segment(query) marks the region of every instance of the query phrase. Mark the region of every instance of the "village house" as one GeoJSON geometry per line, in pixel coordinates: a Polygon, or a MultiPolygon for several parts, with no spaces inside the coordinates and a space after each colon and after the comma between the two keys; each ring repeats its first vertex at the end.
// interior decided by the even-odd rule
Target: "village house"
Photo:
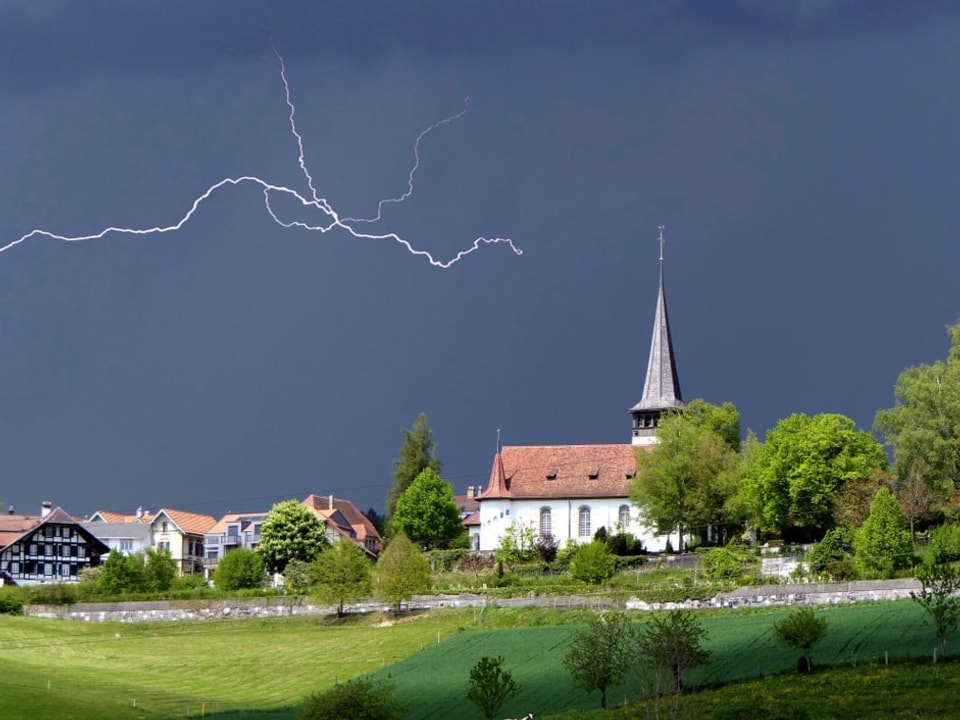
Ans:
{"type": "Polygon", "coordinates": [[[561,548],[571,540],[578,543],[589,542],[601,526],[609,533],[624,532],[638,537],[648,551],[662,551],[666,548],[667,536],[655,534],[642,520],[637,509],[630,504],[628,488],[636,473],[636,452],[648,451],[654,447],[661,414],[680,410],[684,407],[675,363],[664,289],[661,231],[661,248],[659,286],[653,331],[642,398],[628,410],[632,419],[631,443],[600,445],[509,446],[498,448],[488,484],[479,497],[479,524],[471,514],[464,517],[477,527],[480,551],[490,551],[497,548],[511,524],[532,528],[540,537],[551,536],[561,548]]]}
{"type": "Polygon", "coordinates": [[[11,507],[5,515],[0,515],[0,584],[23,585],[45,583],[76,583],[82,569],[99,565],[102,558],[110,549],[76,519],[60,508],[53,508],[52,503],[44,501],[39,515],[17,515],[11,507]]]}
{"type": "Polygon", "coordinates": [[[130,515],[102,510],[97,511],[81,524],[102,541],[106,543],[111,551],[115,550],[125,555],[140,553],[153,546],[152,526],[151,522],[153,515],[138,508],[136,514],[130,515]]]}
{"type": "Polygon", "coordinates": [[[153,539],[153,546],[159,550],[167,550],[177,566],[179,575],[204,573],[204,556],[205,534],[216,524],[216,519],[208,515],[161,507],[149,522],[153,539]]]}

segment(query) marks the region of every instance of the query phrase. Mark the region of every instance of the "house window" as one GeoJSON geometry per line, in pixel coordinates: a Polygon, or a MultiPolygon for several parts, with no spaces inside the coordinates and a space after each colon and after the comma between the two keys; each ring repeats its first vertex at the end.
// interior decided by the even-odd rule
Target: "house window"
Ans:
{"type": "Polygon", "coordinates": [[[583,506],[579,508],[579,518],[578,525],[580,537],[589,537],[591,534],[591,525],[590,508],[587,506],[583,506]]]}
{"type": "Polygon", "coordinates": [[[53,572],[53,564],[51,563],[45,563],[44,566],[44,575],[47,576],[52,576],[53,572]]]}
{"type": "Polygon", "coordinates": [[[161,541],[157,543],[157,547],[159,551],[170,551],[170,541],[161,541]]]}
{"type": "Polygon", "coordinates": [[[630,523],[630,509],[628,505],[621,505],[619,508],[619,525],[624,529],[628,527],[630,523]]]}
{"type": "Polygon", "coordinates": [[[44,555],[48,557],[49,557],[53,556],[54,552],[53,551],[53,545],[48,543],[49,544],[45,544],[44,549],[44,555]]]}
{"type": "Polygon", "coordinates": [[[60,555],[63,557],[69,557],[70,553],[70,546],[68,545],[61,545],[60,548],[60,555]]]}
{"type": "Polygon", "coordinates": [[[15,576],[20,574],[19,573],[19,562],[13,561],[10,566],[11,570],[11,574],[15,576]]]}
{"type": "Polygon", "coordinates": [[[132,539],[121,539],[120,544],[120,551],[132,551],[134,544],[132,539]]]}
{"type": "Polygon", "coordinates": [[[552,536],[552,515],[550,507],[545,507],[540,509],[539,530],[540,537],[552,536]]]}
{"type": "Polygon", "coordinates": [[[166,533],[169,531],[168,527],[168,523],[167,521],[163,521],[161,527],[161,531],[162,533],[166,533]]]}
{"type": "Polygon", "coordinates": [[[63,577],[69,577],[70,573],[70,566],[67,562],[60,565],[60,575],[63,577]]]}
{"type": "Polygon", "coordinates": [[[29,554],[32,555],[37,555],[37,544],[32,542],[29,546],[29,554]]]}

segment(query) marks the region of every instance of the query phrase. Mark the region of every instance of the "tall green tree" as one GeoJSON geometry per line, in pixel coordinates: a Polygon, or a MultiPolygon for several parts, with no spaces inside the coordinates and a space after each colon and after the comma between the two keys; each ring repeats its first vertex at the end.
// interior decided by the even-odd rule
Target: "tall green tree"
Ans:
{"type": "Polygon", "coordinates": [[[329,544],[323,524],[315,514],[297,500],[291,499],[274,505],[262,526],[260,540],[257,551],[263,559],[264,565],[268,571],[282,573],[288,562],[295,559],[310,563],[329,544]]]}
{"type": "Polygon", "coordinates": [[[432,439],[432,432],[429,427],[426,414],[421,412],[410,427],[403,430],[404,440],[399,456],[394,462],[394,483],[388,494],[386,510],[389,519],[394,514],[397,503],[405,491],[425,469],[430,468],[439,475],[442,471],[442,463],[436,456],[436,446],[432,439]]]}
{"type": "Polygon", "coordinates": [[[470,672],[470,684],[466,695],[467,699],[474,703],[488,720],[495,718],[501,706],[519,694],[522,688],[513,678],[511,673],[503,668],[503,657],[482,657],[473,667],[470,672]]]}
{"type": "Polygon", "coordinates": [[[629,488],[630,499],[639,507],[646,522],[660,532],[667,533],[677,530],[679,536],[678,551],[682,553],[684,536],[693,527],[699,530],[709,525],[725,524],[727,502],[737,491],[737,480],[734,472],[737,462],[737,454],[732,445],[731,419],[718,424],[727,431],[717,432],[712,418],[729,416],[731,405],[724,411],[701,400],[694,400],[694,413],[673,414],[663,418],[657,432],[658,443],[651,449],[637,448],[637,474],[629,488]]]}
{"type": "Polygon", "coordinates": [[[454,494],[453,487],[439,476],[433,469],[428,467],[424,469],[403,493],[398,500],[390,520],[391,533],[403,532],[413,542],[426,548],[444,548],[449,543],[464,533],[464,528],[454,494]]]}
{"type": "Polygon", "coordinates": [[[164,592],[170,589],[176,577],[177,571],[176,563],[172,558],[169,549],[162,549],[148,548],[145,552],[143,567],[144,588],[150,592],[164,592]]]}
{"type": "Polygon", "coordinates": [[[765,441],[757,448],[741,482],[742,490],[753,523],[761,530],[773,530],[785,534],[817,537],[834,525],[833,512],[838,495],[848,483],[869,478],[874,470],[886,467],[887,459],[883,448],[872,435],[857,429],[854,422],[845,416],[825,413],[813,416],[798,413],[780,421],[766,435],[765,441]]]}
{"type": "Polygon", "coordinates": [[[378,598],[394,606],[399,612],[403,601],[411,599],[413,595],[429,592],[432,586],[432,581],[428,562],[419,549],[402,532],[394,535],[380,555],[374,571],[375,593],[378,598]]]}
{"type": "Polygon", "coordinates": [[[894,387],[895,403],[893,408],[881,410],[876,414],[874,427],[894,449],[895,468],[899,477],[905,478],[913,467],[919,465],[923,466],[925,480],[934,488],[960,489],[960,322],[947,328],[951,345],[946,361],[938,361],[930,365],[923,364],[906,368],[899,376],[894,387]]]}
{"type": "Polygon", "coordinates": [[[888,578],[898,569],[909,566],[913,549],[912,537],[907,527],[905,518],[897,500],[888,488],[882,486],[877,492],[871,505],[870,514],[855,533],[853,543],[855,561],[858,567],[867,574],[888,578]]]}
{"type": "Polygon", "coordinates": [[[321,601],[336,605],[338,617],[343,617],[345,603],[358,601],[369,596],[372,591],[372,564],[362,549],[349,540],[339,540],[318,555],[310,567],[309,576],[313,583],[314,592],[321,601]]]}
{"type": "Polygon", "coordinates": [[[720,405],[714,405],[702,399],[698,398],[688,403],[682,412],[697,425],[708,428],[718,435],[735,451],[739,451],[741,444],[741,428],[739,411],[733,403],[728,401],[720,405]]]}
{"type": "Polygon", "coordinates": [[[633,623],[623,615],[614,614],[597,617],[588,629],[575,635],[570,650],[564,659],[564,665],[571,674],[576,685],[588,692],[599,690],[601,708],[607,708],[607,689],[619,683],[632,666],[639,652],[639,634],[633,623]]]}
{"type": "Polygon", "coordinates": [[[101,591],[107,595],[119,595],[123,593],[132,593],[143,592],[145,587],[142,555],[126,555],[116,549],[112,549],[106,559],[101,566],[101,573],[99,583],[101,591]]]}

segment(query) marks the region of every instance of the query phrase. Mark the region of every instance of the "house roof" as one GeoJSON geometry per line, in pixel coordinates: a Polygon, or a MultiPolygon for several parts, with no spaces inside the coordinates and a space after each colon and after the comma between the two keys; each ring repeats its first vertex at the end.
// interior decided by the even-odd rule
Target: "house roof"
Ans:
{"type": "Polygon", "coordinates": [[[338,511],[355,534],[356,539],[361,543],[368,537],[374,537],[379,545],[383,541],[376,528],[366,515],[351,501],[329,495],[312,494],[303,499],[302,504],[316,513],[320,511],[328,511],[332,509],[338,511]]]}
{"type": "Polygon", "coordinates": [[[82,525],[81,520],[67,513],[61,507],[56,507],[45,515],[0,515],[0,549],[4,548],[31,534],[44,525],[53,523],[65,525],[75,525],[88,542],[100,544],[90,549],[103,553],[109,552],[109,547],[82,525]]]}
{"type": "Polygon", "coordinates": [[[641,400],[628,410],[633,414],[645,411],[677,409],[684,407],[676,367],[665,298],[663,275],[663,259],[661,255],[658,299],[656,308],[653,332],[643,393],[641,400]]]}
{"type": "Polygon", "coordinates": [[[206,533],[218,521],[212,516],[168,508],[161,508],[153,518],[154,522],[164,515],[176,524],[183,533],[201,535],[206,533]]]}
{"type": "Polygon", "coordinates": [[[480,510],[476,510],[465,513],[462,517],[462,522],[465,527],[478,527],[481,525],[480,510]]]}
{"type": "Polygon", "coordinates": [[[480,501],[501,498],[555,499],[560,498],[627,497],[627,485],[636,473],[636,449],[633,445],[617,444],[612,445],[516,446],[504,446],[495,457],[488,486],[479,497],[480,501]]]}
{"type": "Polygon", "coordinates": [[[253,511],[255,512],[232,513],[228,513],[215,522],[209,529],[205,531],[205,534],[226,534],[228,523],[235,523],[239,522],[241,525],[241,531],[246,531],[249,524],[256,522],[264,522],[269,514],[269,511],[253,511]]]}
{"type": "Polygon", "coordinates": [[[98,510],[90,516],[87,522],[93,523],[98,521],[111,524],[122,523],[150,523],[155,516],[151,513],[147,511],[140,514],[126,514],[103,510],[98,510]]]}
{"type": "Polygon", "coordinates": [[[457,506],[460,509],[461,513],[468,513],[477,510],[479,507],[477,496],[472,494],[465,494],[463,495],[456,495],[454,499],[457,506]]]}

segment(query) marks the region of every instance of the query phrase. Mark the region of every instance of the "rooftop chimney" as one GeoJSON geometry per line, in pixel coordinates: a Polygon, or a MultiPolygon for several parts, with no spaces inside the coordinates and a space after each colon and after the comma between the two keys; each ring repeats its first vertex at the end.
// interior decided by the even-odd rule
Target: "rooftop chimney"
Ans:
{"type": "Polygon", "coordinates": [[[43,501],[41,505],[41,518],[45,517],[51,512],[52,508],[52,501],[43,501]]]}
{"type": "Polygon", "coordinates": [[[468,486],[467,493],[467,497],[472,498],[474,495],[474,486],[468,486]]]}
{"type": "Polygon", "coordinates": [[[142,519],[143,515],[143,511],[142,507],[138,507],[136,513],[136,517],[138,521],[142,519]]]}
{"type": "Polygon", "coordinates": [[[9,515],[13,515],[15,513],[14,506],[10,505],[8,509],[8,513],[9,515]]]}

